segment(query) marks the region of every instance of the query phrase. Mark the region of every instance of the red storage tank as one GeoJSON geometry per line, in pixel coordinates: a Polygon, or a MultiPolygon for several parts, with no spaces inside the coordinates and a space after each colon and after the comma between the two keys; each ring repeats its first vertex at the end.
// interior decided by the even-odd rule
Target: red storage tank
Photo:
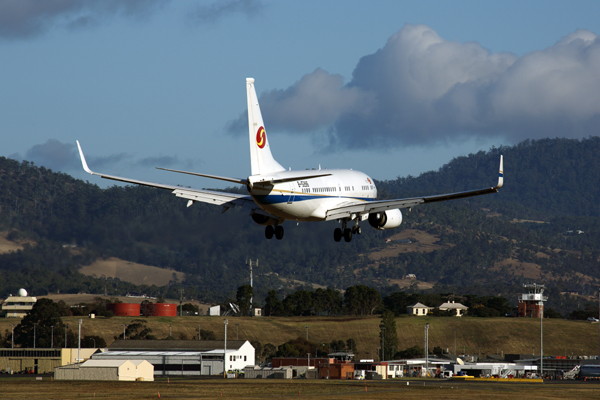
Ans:
{"type": "Polygon", "coordinates": [[[140,304],[132,303],[112,303],[107,305],[108,310],[112,311],[115,316],[140,316],[140,304]]]}
{"type": "Polygon", "coordinates": [[[144,308],[144,316],[177,316],[177,304],[157,303],[147,303],[144,308]]]}

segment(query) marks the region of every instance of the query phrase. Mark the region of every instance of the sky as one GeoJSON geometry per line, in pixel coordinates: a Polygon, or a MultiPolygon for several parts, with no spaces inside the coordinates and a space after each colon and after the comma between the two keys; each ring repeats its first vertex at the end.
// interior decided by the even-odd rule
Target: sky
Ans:
{"type": "MultiPolygon", "coordinates": [[[[250,172],[245,78],[254,77],[271,149],[278,162],[286,168],[354,168],[382,181],[435,170],[456,157],[529,139],[549,137],[583,138],[600,134],[600,1],[493,1],[219,0],[170,1],[166,0],[0,0],[0,156],[29,161],[105,187],[115,183],[83,173],[74,142],[79,139],[91,170],[150,181],[204,188],[226,187],[229,183],[157,170],[164,167],[246,179],[250,172]]],[[[510,177],[510,160],[505,160],[505,169],[510,177]]]]}

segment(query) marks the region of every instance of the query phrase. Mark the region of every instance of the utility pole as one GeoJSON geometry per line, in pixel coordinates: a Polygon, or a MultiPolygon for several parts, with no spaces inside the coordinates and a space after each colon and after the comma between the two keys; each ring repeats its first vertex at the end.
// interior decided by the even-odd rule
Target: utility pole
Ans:
{"type": "Polygon", "coordinates": [[[455,327],[454,329],[454,354],[456,357],[456,333],[457,329],[455,327]]]}
{"type": "Polygon", "coordinates": [[[429,323],[426,323],[425,326],[425,347],[426,365],[426,372],[425,377],[428,377],[428,337],[429,323]]]}
{"type": "Polygon", "coordinates": [[[198,325],[199,329],[198,333],[199,332],[198,340],[201,340],[201,325],[198,325]]]}
{"type": "Polygon", "coordinates": [[[51,326],[51,348],[53,348],[53,330],[54,326],[51,326]]]}
{"type": "Polygon", "coordinates": [[[34,325],[34,334],[33,347],[35,350],[36,346],[36,327],[37,323],[32,324],[34,325]]]}
{"type": "Polygon", "coordinates": [[[11,348],[14,348],[14,326],[16,325],[12,324],[11,325],[12,338],[11,341],[11,348]]]}
{"type": "Polygon", "coordinates": [[[183,316],[182,310],[183,294],[184,290],[182,287],[180,290],[180,314],[178,315],[183,316]]]}
{"type": "Polygon", "coordinates": [[[224,321],[225,332],[224,333],[224,370],[223,372],[225,378],[227,370],[226,365],[226,359],[227,341],[227,329],[228,321],[226,318],[224,321]]]}
{"type": "Polygon", "coordinates": [[[382,332],[382,361],[385,361],[385,327],[383,327],[381,328],[382,332]]]}
{"type": "Polygon", "coordinates": [[[81,332],[82,318],[78,319],[79,330],[78,337],[78,362],[81,362],[80,352],[81,348],[81,332]]]}
{"type": "Polygon", "coordinates": [[[307,326],[309,325],[305,326],[306,330],[306,339],[308,342],[308,330],[309,326],[307,326]]]}
{"type": "Polygon", "coordinates": [[[125,324],[122,324],[123,328],[123,340],[127,339],[126,338],[126,328],[129,326],[125,324]]]}
{"type": "Polygon", "coordinates": [[[68,331],[68,326],[69,325],[65,324],[65,348],[67,348],[67,343],[68,333],[67,329],[68,331]]]}

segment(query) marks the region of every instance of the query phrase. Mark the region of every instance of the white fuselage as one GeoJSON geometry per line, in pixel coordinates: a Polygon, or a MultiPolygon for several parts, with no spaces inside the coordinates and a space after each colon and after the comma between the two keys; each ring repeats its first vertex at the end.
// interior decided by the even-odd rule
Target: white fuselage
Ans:
{"type": "Polygon", "coordinates": [[[364,173],[358,171],[338,169],[340,170],[322,170],[288,171],[279,172],[264,176],[265,180],[288,179],[297,176],[308,177],[327,173],[332,175],[304,179],[271,185],[261,185],[257,182],[263,177],[253,176],[254,184],[250,193],[256,203],[265,211],[280,218],[299,221],[320,221],[325,220],[327,211],[351,201],[374,201],[377,196],[377,189],[372,179],[364,173]]]}

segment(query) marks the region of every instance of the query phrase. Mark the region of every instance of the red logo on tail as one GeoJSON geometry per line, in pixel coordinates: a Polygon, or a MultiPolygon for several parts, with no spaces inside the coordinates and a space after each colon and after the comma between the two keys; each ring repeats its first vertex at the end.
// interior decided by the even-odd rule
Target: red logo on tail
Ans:
{"type": "Polygon", "coordinates": [[[256,142],[259,148],[263,149],[266,143],[266,135],[264,127],[261,126],[258,130],[256,136],[256,142]]]}

